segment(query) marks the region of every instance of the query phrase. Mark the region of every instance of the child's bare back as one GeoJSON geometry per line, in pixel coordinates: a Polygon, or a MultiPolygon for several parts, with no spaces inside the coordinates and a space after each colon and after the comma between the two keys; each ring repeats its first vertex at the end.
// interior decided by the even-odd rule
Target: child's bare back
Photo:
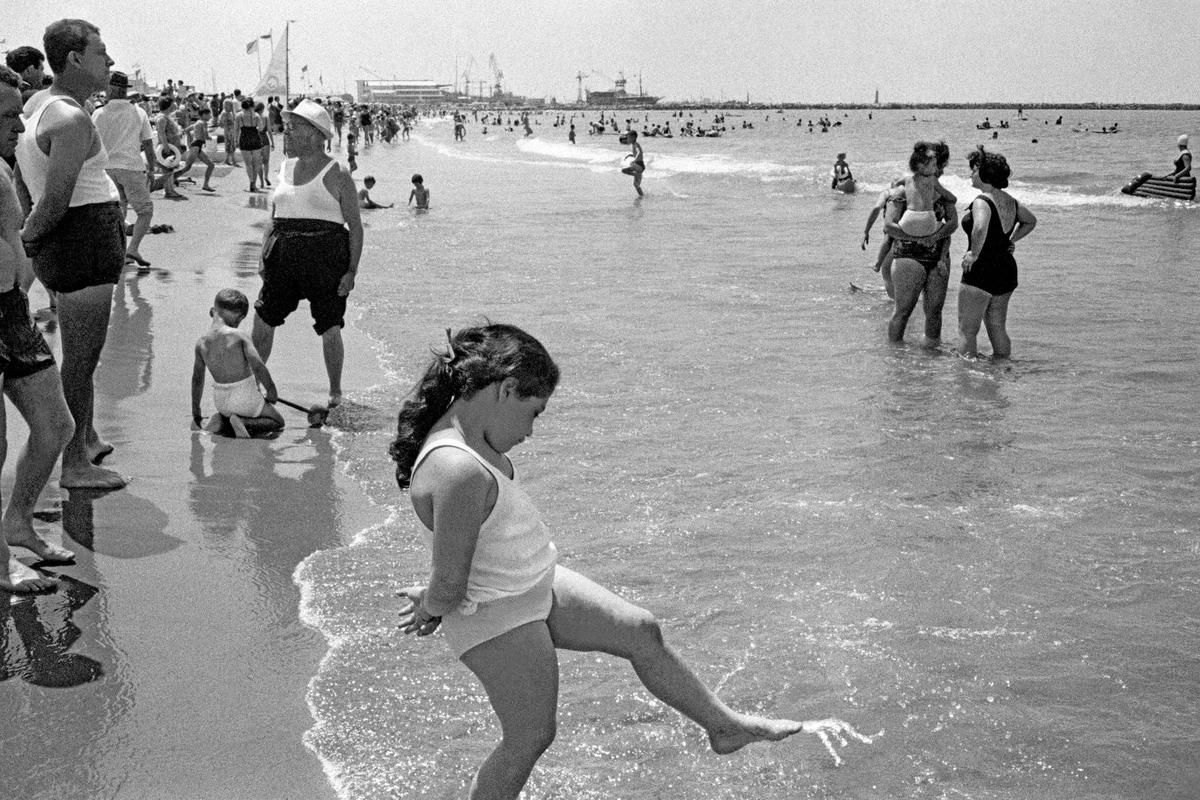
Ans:
{"type": "Polygon", "coordinates": [[[219,293],[211,313],[212,321],[209,329],[197,340],[192,381],[192,417],[199,422],[206,372],[212,375],[214,402],[217,412],[210,421],[208,430],[218,431],[226,417],[238,438],[249,436],[247,421],[254,430],[271,430],[283,427],[283,419],[273,405],[277,398],[276,389],[270,374],[250,338],[236,327],[248,313],[248,299],[240,292],[228,288],[219,293]]]}

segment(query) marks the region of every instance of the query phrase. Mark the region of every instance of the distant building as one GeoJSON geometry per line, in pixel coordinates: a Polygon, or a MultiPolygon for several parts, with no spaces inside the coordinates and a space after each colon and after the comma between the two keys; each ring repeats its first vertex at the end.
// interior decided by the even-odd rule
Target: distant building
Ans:
{"type": "Polygon", "coordinates": [[[448,84],[442,84],[427,80],[356,80],[358,102],[365,103],[400,104],[410,105],[415,104],[440,103],[454,99],[453,87],[448,84]]]}

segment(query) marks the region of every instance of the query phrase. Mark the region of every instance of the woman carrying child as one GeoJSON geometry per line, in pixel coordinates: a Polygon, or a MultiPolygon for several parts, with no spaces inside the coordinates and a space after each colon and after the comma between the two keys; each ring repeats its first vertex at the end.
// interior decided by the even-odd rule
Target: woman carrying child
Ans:
{"type": "Polygon", "coordinates": [[[891,213],[885,215],[884,233],[893,239],[891,273],[895,306],[888,328],[889,340],[898,342],[903,340],[908,321],[919,299],[924,295],[925,327],[925,345],[934,347],[940,342],[942,315],[949,279],[948,244],[957,224],[956,198],[940,184],[939,179],[949,159],[949,149],[945,144],[920,141],[915,144],[909,160],[911,175],[905,179],[902,191],[896,191],[890,200],[891,213]],[[894,215],[902,209],[898,223],[894,215]]]}
{"type": "Polygon", "coordinates": [[[715,753],[731,753],[755,741],[780,740],[802,731],[817,734],[830,749],[829,736],[868,739],[840,720],[798,722],[733,712],[704,685],[664,639],[658,621],[649,613],[557,562],[557,551],[535,505],[521,487],[507,452],[527,438],[558,382],[559,370],[540,341],[511,325],[491,324],[448,333],[448,349],[432,361],[399,413],[397,435],[390,448],[400,488],[406,488],[433,557],[429,585],[408,587],[398,593],[409,601],[401,613],[401,630],[425,637],[441,627],[455,655],[479,678],[500,721],[502,737],[473,778],[469,798],[517,798],[538,759],[555,738],[559,675],[556,649],[606,653],[629,660],[650,693],[704,728],[715,753]]]}

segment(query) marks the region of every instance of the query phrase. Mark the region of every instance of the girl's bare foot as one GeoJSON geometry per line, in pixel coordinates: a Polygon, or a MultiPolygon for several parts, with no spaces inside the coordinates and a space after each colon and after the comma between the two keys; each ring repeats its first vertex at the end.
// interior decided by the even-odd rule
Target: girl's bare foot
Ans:
{"type": "Polygon", "coordinates": [[[804,723],[798,721],[782,719],[773,719],[750,715],[740,714],[735,717],[735,723],[726,728],[709,730],[710,745],[715,753],[722,754],[729,754],[749,744],[760,741],[779,741],[804,730],[804,723]]]}

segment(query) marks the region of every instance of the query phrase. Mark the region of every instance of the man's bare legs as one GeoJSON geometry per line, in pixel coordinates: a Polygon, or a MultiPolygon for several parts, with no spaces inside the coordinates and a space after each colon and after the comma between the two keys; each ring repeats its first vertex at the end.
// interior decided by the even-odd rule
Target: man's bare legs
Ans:
{"type": "MultiPolygon", "coordinates": [[[[13,558],[4,538],[0,535],[0,591],[23,594],[37,592],[52,591],[58,586],[57,581],[43,576],[13,558]]],[[[0,468],[2,468],[7,447],[5,409],[0,401],[0,468]]]]}
{"type": "Polygon", "coordinates": [[[344,347],[340,326],[334,326],[322,334],[323,355],[330,386],[328,405],[332,408],[340,404],[342,399],[342,391],[341,382],[344,360],[344,347]]]}
{"type": "Polygon", "coordinates": [[[75,430],[63,453],[63,463],[60,484],[63,488],[119,489],[126,485],[127,480],[117,473],[93,464],[95,454],[91,449],[105,444],[96,434],[93,423],[94,375],[107,334],[114,284],[104,284],[58,294],[58,310],[62,347],[61,382],[67,406],[75,423],[75,430]]]}
{"type": "MultiPolygon", "coordinates": [[[[329,406],[333,407],[341,403],[342,395],[341,379],[344,361],[344,347],[340,326],[333,326],[321,335],[323,354],[330,386],[329,406]]],[[[264,363],[267,362],[273,348],[274,328],[256,315],[254,321],[252,332],[252,341],[264,363]]]]}
{"type": "Polygon", "coordinates": [[[30,550],[43,560],[54,562],[69,562],[75,557],[70,551],[41,539],[34,529],[33,515],[37,501],[51,474],[60,454],[72,435],[74,427],[64,396],[58,371],[51,367],[28,376],[4,380],[5,393],[26,421],[29,429],[29,438],[17,461],[12,492],[3,520],[4,538],[8,545],[23,547],[30,550]]]}

